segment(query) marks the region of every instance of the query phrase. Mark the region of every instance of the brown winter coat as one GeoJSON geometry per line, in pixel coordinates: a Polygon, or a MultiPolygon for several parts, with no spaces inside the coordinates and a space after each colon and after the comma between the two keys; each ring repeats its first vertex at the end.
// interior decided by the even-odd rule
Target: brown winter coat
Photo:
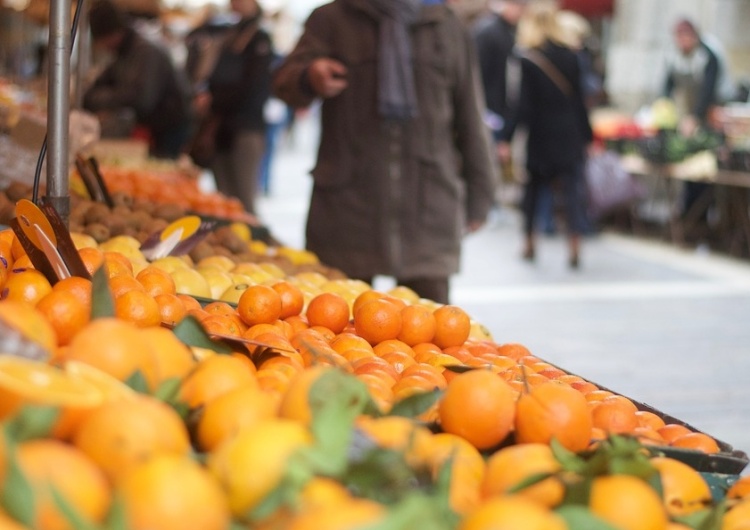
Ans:
{"type": "Polygon", "coordinates": [[[472,41],[454,14],[443,4],[424,6],[411,31],[419,116],[401,125],[383,120],[378,114],[376,73],[378,24],[368,0],[336,0],[315,10],[308,19],[300,41],[275,74],[274,88],[276,95],[294,107],[308,106],[314,98],[300,83],[305,69],[316,57],[332,57],[346,64],[348,86],[339,96],[323,101],[321,138],[317,162],[313,170],[314,185],[307,225],[307,247],[318,254],[322,261],[343,270],[349,277],[366,278],[383,274],[405,279],[420,277],[446,277],[458,271],[461,241],[468,221],[484,221],[493,201],[494,178],[487,131],[481,119],[482,99],[472,41]]]}

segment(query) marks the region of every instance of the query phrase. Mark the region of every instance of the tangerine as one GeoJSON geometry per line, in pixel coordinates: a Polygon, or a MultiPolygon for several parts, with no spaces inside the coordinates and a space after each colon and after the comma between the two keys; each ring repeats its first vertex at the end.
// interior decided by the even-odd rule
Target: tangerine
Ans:
{"type": "Polygon", "coordinates": [[[401,309],[395,304],[383,298],[376,298],[362,304],[356,311],[354,315],[354,325],[356,333],[368,341],[371,345],[375,345],[385,340],[392,339],[396,339],[401,331],[402,324],[401,313],[401,309]]]}
{"type": "Polygon", "coordinates": [[[468,339],[471,329],[471,323],[468,314],[462,309],[456,306],[450,305],[446,305],[440,307],[433,312],[436,322],[436,328],[434,337],[432,341],[438,346],[444,349],[453,346],[460,346],[468,339]]]}
{"type": "Polygon", "coordinates": [[[341,333],[349,322],[350,318],[350,314],[349,305],[343,297],[337,294],[329,292],[324,292],[311,299],[306,310],[306,316],[310,326],[313,327],[320,326],[328,329],[334,334],[341,333]]]}
{"type": "Polygon", "coordinates": [[[272,288],[266,285],[252,285],[245,290],[240,297],[237,307],[237,312],[241,319],[247,326],[251,326],[262,323],[271,323],[280,318],[282,308],[282,304],[280,294],[272,288]]]}

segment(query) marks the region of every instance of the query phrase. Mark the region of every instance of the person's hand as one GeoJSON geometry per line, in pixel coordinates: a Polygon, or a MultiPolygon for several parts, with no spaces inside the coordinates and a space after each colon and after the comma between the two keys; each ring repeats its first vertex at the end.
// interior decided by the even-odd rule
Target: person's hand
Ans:
{"type": "Polygon", "coordinates": [[[512,155],[510,143],[502,141],[498,143],[496,148],[498,160],[502,163],[505,164],[510,163],[512,155]]]}
{"type": "Polygon", "coordinates": [[[320,58],[313,61],[310,65],[308,71],[310,85],[316,94],[324,98],[330,98],[338,95],[349,85],[346,79],[347,71],[346,66],[340,62],[336,60],[328,58],[320,58]]]}

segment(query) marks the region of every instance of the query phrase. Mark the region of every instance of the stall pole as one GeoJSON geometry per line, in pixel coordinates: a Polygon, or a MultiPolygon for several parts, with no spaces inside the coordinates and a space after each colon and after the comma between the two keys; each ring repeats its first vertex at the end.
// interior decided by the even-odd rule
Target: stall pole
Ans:
{"type": "Polygon", "coordinates": [[[50,5],[49,38],[48,48],[49,54],[48,97],[47,121],[48,125],[47,186],[46,198],[67,225],[69,217],[70,207],[68,168],[69,112],[70,84],[70,4],[68,0],[51,0],[50,5]]]}

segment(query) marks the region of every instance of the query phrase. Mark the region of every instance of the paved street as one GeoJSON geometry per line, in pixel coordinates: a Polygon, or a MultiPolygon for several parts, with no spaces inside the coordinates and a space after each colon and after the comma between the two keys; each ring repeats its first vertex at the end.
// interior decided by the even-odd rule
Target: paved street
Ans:
{"type": "MultiPolygon", "coordinates": [[[[605,232],[585,241],[580,271],[568,271],[563,238],[555,237],[540,238],[537,263],[531,265],[520,260],[520,233],[518,215],[508,208],[494,213],[491,222],[481,231],[466,238],[462,272],[453,280],[452,299],[490,329],[496,342],[523,342],[534,354],[569,371],[670,414],[746,452],[750,452],[750,348],[750,263],[605,232]]],[[[274,165],[271,196],[260,200],[260,216],[280,241],[299,247],[304,245],[303,229],[310,187],[308,172],[312,166],[317,139],[314,121],[302,121],[291,141],[283,142],[274,165]]],[[[389,287],[385,278],[375,286],[389,287]]]]}

